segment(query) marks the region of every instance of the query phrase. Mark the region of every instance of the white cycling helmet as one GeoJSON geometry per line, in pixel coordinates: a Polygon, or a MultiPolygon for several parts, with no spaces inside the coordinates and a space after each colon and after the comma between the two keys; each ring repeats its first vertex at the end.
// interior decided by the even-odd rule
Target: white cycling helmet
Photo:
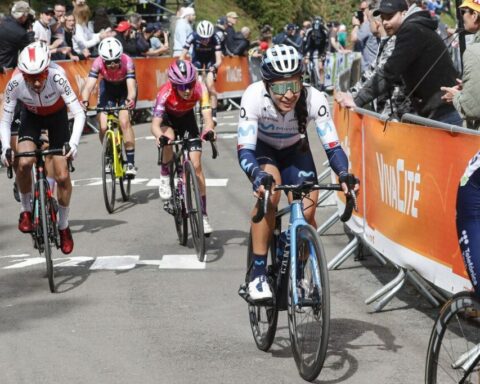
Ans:
{"type": "Polygon", "coordinates": [[[18,67],[21,72],[26,74],[33,75],[40,74],[46,69],[47,69],[50,63],[50,51],[46,43],[42,41],[37,41],[30,44],[23,49],[20,53],[18,59],[18,67]]]}
{"type": "Polygon", "coordinates": [[[211,37],[214,33],[214,27],[212,23],[206,20],[204,20],[198,23],[196,30],[197,34],[202,38],[206,39],[211,37]]]}
{"type": "Polygon", "coordinates": [[[106,61],[116,60],[120,58],[123,52],[123,47],[120,41],[113,37],[104,38],[100,43],[98,47],[98,52],[102,59],[106,61]]]}
{"type": "Polygon", "coordinates": [[[271,81],[292,76],[303,73],[303,62],[302,57],[298,51],[294,47],[281,44],[280,45],[276,45],[268,49],[262,59],[261,66],[261,72],[263,80],[267,81],[271,81]]]}

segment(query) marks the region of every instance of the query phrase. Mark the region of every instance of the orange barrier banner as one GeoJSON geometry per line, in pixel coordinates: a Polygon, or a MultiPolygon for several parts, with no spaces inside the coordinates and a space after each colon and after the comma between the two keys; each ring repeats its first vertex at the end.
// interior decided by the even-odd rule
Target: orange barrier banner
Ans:
{"type": "Polygon", "coordinates": [[[460,291],[470,286],[458,245],[455,222],[456,195],[459,182],[468,162],[480,146],[480,135],[447,131],[418,125],[390,122],[384,128],[384,122],[373,117],[342,109],[336,105],[334,109],[334,119],[345,149],[352,162],[352,170],[356,175],[363,168],[361,194],[365,197],[358,200],[362,203],[365,222],[364,240],[391,261],[400,266],[414,270],[430,282],[452,293],[460,291]],[[353,147],[353,137],[363,130],[363,139],[353,147]],[[357,145],[363,154],[359,159],[357,145]]]}
{"type": "MultiPolygon", "coordinates": [[[[146,102],[146,105],[152,105],[155,100],[158,90],[167,80],[167,70],[169,66],[174,58],[170,57],[162,57],[158,58],[134,58],[138,87],[138,100],[141,102],[146,102]]],[[[215,85],[220,98],[239,97],[241,96],[250,83],[250,78],[248,65],[248,61],[246,57],[225,57],[219,69],[215,85]]],[[[63,67],[72,86],[78,96],[84,84],[88,75],[91,66],[92,60],[78,62],[64,61],[56,62],[63,67]]],[[[3,98],[3,93],[8,82],[13,72],[11,70],[9,73],[0,75],[0,102],[3,98]]],[[[90,105],[96,104],[97,96],[97,89],[95,89],[90,99],[90,105]]]]}

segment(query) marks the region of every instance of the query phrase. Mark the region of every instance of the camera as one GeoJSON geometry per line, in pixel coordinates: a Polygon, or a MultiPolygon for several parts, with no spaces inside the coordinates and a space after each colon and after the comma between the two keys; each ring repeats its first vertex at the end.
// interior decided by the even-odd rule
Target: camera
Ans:
{"type": "Polygon", "coordinates": [[[357,10],[356,12],[355,10],[354,17],[355,17],[359,20],[360,24],[363,24],[364,20],[364,12],[361,10],[357,10]]]}

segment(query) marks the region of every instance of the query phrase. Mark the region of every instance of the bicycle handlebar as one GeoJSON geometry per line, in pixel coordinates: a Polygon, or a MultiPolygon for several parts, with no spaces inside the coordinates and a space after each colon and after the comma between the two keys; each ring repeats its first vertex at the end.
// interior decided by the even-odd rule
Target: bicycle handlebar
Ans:
{"type": "Polygon", "coordinates": [[[209,141],[211,145],[212,151],[212,159],[216,159],[217,158],[219,153],[218,152],[215,142],[214,133],[213,131],[209,131],[205,136],[204,140],[209,141]]]}
{"type": "Polygon", "coordinates": [[[259,223],[263,218],[268,208],[268,203],[270,195],[270,191],[273,184],[273,176],[268,174],[262,180],[261,185],[264,185],[265,191],[263,198],[258,199],[257,204],[257,214],[251,219],[255,223],[259,223]]]}
{"type": "Polygon", "coordinates": [[[99,107],[87,108],[87,111],[104,112],[114,112],[124,110],[128,110],[130,109],[125,106],[119,106],[115,107],[99,107]]]}

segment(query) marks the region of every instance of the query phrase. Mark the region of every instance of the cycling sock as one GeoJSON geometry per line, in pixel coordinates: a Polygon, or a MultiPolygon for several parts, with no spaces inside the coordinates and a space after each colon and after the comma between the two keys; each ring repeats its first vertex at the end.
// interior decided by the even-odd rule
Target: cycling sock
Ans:
{"type": "Polygon", "coordinates": [[[267,255],[260,255],[253,253],[253,263],[252,268],[250,274],[250,281],[253,281],[256,277],[267,274],[266,273],[267,255]]]}
{"type": "Polygon", "coordinates": [[[63,230],[67,228],[68,227],[68,223],[69,207],[64,207],[60,205],[58,207],[58,226],[59,230],[63,230]]]}
{"type": "Polygon", "coordinates": [[[133,164],[135,163],[134,159],[135,155],[135,149],[130,149],[132,150],[126,150],[127,163],[133,164]]]}
{"type": "Polygon", "coordinates": [[[168,165],[162,164],[161,166],[160,175],[163,176],[169,176],[170,174],[168,165]]]}
{"type": "Polygon", "coordinates": [[[55,186],[55,179],[50,177],[47,177],[47,180],[49,184],[50,190],[53,193],[55,186]]]}
{"type": "Polygon", "coordinates": [[[207,215],[206,202],[206,195],[202,196],[201,196],[202,212],[202,213],[205,217],[207,215]]]}
{"type": "Polygon", "coordinates": [[[32,194],[33,193],[29,192],[24,194],[22,193],[20,193],[21,208],[21,212],[31,212],[32,210],[31,202],[32,194]]]}

